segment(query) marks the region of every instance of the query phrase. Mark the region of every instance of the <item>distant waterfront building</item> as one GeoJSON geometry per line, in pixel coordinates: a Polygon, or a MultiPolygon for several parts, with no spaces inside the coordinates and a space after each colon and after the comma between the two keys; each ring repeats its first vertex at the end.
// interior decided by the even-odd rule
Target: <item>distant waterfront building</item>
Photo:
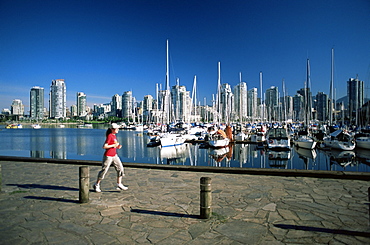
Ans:
{"type": "Polygon", "coordinates": [[[77,92],[77,99],[76,97],[77,103],[77,116],[80,117],[85,117],[87,114],[86,108],[87,106],[86,95],[82,92],[77,92]]]}
{"type": "Polygon", "coordinates": [[[66,86],[64,80],[65,79],[55,79],[57,80],[52,80],[52,83],[50,89],[49,109],[50,117],[51,118],[59,119],[60,118],[66,118],[66,86]]]}
{"type": "Polygon", "coordinates": [[[122,98],[122,117],[125,118],[132,118],[133,114],[133,108],[132,101],[133,103],[132,91],[127,91],[123,93],[122,98]]]}
{"type": "Polygon", "coordinates": [[[146,121],[152,121],[151,116],[151,112],[153,109],[154,100],[152,96],[150,95],[146,95],[144,96],[143,105],[143,116],[144,116],[146,121]]]}
{"type": "Polygon", "coordinates": [[[73,117],[77,117],[78,113],[77,112],[77,105],[71,105],[70,109],[71,113],[72,118],[73,117]]]}
{"type": "Polygon", "coordinates": [[[245,82],[241,82],[235,86],[234,89],[234,110],[236,114],[234,118],[240,121],[241,122],[246,120],[247,118],[248,105],[247,92],[247,85],[245,82]]]}
{"type": "Polygon", "coordinates": [[[248,91],[248,97],[247,95],[248,102],[247,113],[247,117],[252,121],[256,120],[256,119],[258,116],[258,111],[257,113],[258,107],[258,92],[257,88],[253,88],[248,91]]]}
{"type": "Polygon", "coordinates": [[[291,121],[293,118],[293,97],[291,96],[286,96],[281,98],[281,103],[282,113],[281,111],[282,116],[281,117],[283,121],[291,121]]]}
{"type": "Polygon", "coordinates": [[[100,105],[94,104],[93,107],[93,116],[99,119],[103,119],[106,118],[111,111],[111,103],[107,103],[105,104],[98,104],[100,105]]]}
{"type": "Polygon", "coordinates": [[[122,117],[122,96],[118,95],[120,94],[114,94],[116,95],[112,96],[111,107],[111,115],[114,116],[118,117],[122,117]]]}
{"type": "Polygon", "coordinates": [[[157,117],[160,118],[163,123],[169,123],[171,120],[171,113],[170,109],[171,99],[171,94],[170,90],[161,90],[159,91],[158,92],[158,110],[157,117]]]}
{"type": "Polygon", "coordinates": [[[34,86],[30,91],[30,118],[33,119],[43,119],[44,115],[44,88],[38,86],[34,86]]]}
{"type": "Polygon", "coordinates": [[[303,99],[302,111],[303,119],[301,120],[305,120],[305,119],[309,122],[312,118],[312,94],[310,90],[310,88],[302,88],[296,92],[301,95],[302,95],[303,99]]]}
{"type": "Polygon", "coordinates": [[[304,120],[303,107],[303,103],[304,99],[302,95],[298,94],[296,94],[293,98],[293,120],[296,121],[302,121],[304,120]]]}
{"type": "Polygon", "coordinates": [[[348,107],[348,115],[350,119],[350,121],[356,125],[358,125],[359,120],[358,116],[359,112],[358,114],[359,109],[363,106],[364,102],[364,82],[359,80],[358,78],[354,79],[355,78],[350,78],[347,82],[347,87],[348,107]]]}
{"type": "Polygon", "coordinates": [[[270,88],[266,90],[265,104],[266,106],[267,113],[267,117],[268,121],[273,121],[278,120],[278,112],[279,100],[279,96],[278,87],[272,86],[270,88]]]}
{"type": "Polygon", "coordinates": [[[8,108],[4,108],[1,113],[3,115],[10,115],[11,113],[11,112],[8,108]]]}
{"type": "Polygon", "coordinates": [[[316,104],[317,120],[324,122],[328,120],[328,105],[329,101],[328,99],[328,95],[322,92],[318,92],[316,96],[316,104]]]}
{"type": "Polygon", "coordinates": [[[190,92],[186,91],[186,87],[185,86],[175,85],[176,86],[172,86],[171,93],[171,101],[173,109],[173,114],[175,121],[189,121],[190,119],[190,113],[194,114],[194,111],[191,111],[191,105],[190,92]]]}
{"type": "Polygon", "coordinates": [[[20,116],[24,116],[24,106],[21,100],[20,99],[17,99],[13,100],[11,107],[11,114],[14,115],[20,116]]]}
{"type": "Polygon", "coordinates": [[[221,85],[220,100],[220,107],[221,111],[219,113],[221,114],[222,122],[229,122],[231,119],[232,121],[231,115],[234,110],[234,106],[233,102],[234,100],[234,96],[232,92],[231,87],[229,84],[225,83],[221,85]]]}

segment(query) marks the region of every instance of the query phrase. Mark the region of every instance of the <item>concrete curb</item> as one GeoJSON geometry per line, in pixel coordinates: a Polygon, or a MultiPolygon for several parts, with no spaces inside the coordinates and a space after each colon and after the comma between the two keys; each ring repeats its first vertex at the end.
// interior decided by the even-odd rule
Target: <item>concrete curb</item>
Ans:
{"type": "MultiPolygon", "coordinates": [[[[148,164],[142,163],[135,163],[123,162],[124,167],[155,169],[165,170],[186,171],[200,172],[217,173],[239,174],[260,175],[294,177],[304,177],[323,178],[342,179],[363,180],[370,181],[370,173],[364,172],[356,172],[334,171],[312,170],[281,169],[270,169],[248,168],[222,167],[189,166],[179,165],[148,164]]],[[[34,162],[38,162],[60,164],[88,165],[95,166],[100,166],[102,162],[98,161],[83,160],[63,159],[41,158],[18,157],[12,156],[0,156],[0,161],[11,161],[34,162]]]]}

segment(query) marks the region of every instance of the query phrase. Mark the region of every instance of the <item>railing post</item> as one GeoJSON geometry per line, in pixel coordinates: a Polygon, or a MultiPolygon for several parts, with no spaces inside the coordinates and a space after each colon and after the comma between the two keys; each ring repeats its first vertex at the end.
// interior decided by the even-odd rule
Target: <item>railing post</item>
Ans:
{"type": "Polygon", "coordinates": [[[79,168],[79,202],[82,203],[87,203],[89,200],[89,168],[88,166],[84,166],[79,168]]]}
{"type": "Polygon", "coordinates": [[[209,177],[201,177],[200,182],[200,218],[203,219],[209,219],[211,216],[211,206],[212,202],[211,189],[211,178],[209,177]]]}

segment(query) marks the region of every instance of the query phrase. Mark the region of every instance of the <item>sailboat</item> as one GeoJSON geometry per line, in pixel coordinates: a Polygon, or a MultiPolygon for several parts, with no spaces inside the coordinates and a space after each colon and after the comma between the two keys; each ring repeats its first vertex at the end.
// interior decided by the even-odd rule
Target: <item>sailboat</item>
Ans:
{"type": "MultiPolygon", "coordinates": [[[[229,139],[224,131],[220,129],[216,131],[214,131],[210,129],[208,133],[208,143],[210,147],[216,148],[220,148],[228,146],[230,142],[230,139],[229,139]]],[[[220,81],[220,62],[218,62],[218,84],[216,101],[217,111],[217,120],[218,122],[221,120],[219,119],[221,110],[220,105],[220,90],[221,86],[220,81]]]]}
{"type": "Polygon", "coordinates": [[[299,131],[297,136],[294,138],[293,142],[294,142],[296,146],[307,149],[314,149],[317,143],[310,134],[307,127],[310,121],[311,117],[311,103],[309,103],[310,93],[309,94],[310,76],[310,66],[309,59],[307,59],[307,79],[305,85],[305,101],[304,110],[305,126],[306,126],[304,130],[299,131]]]}
{"type": "MultiPolygon", "coordinates": [[[[352,136],[350,135],[346,132],[342,130],[335,130],[337,131],[333,132],[329,135],[323,138],[323,142],[325,146],[336,149],[342,150],[346,150],[346,151],[354,149],[356,144],[352,136]]],[[[334,77],[333,72],[334,74],[334,50],[332,47],[331,68],[331,79],[330,88],[329,119],[329,126],[332,126],[333,122],[333,105],[334,77]]]]}

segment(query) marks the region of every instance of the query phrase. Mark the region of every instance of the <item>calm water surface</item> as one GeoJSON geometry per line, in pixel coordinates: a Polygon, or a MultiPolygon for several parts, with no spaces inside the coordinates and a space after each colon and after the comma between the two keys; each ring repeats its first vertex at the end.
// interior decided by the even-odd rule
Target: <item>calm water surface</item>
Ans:
{"type": "MultiPolygon", "coordinates": [[[[123,162],[201,166],[222,167],[261,168],[305,169],[314,170],[352,171],[361,172],[370,172],[370,152],[365,150],[347,151],[332,151],[296,149],[286,152],[276,152],[259,149],[253,144],[236,144],[229,148],[216,150],[199,148],[200,144],[187,144],[177,147],[146,147],[148,140],[145,134],[138,132],[121,130],[116,137],[123,146],[118,153],[123,162]]],[[[105,138],[106,129],[52,128],[31,129],[33,128],[11,129],[0,128],[0,155],[45,158],[91,160],[100,161],[104,152],[102,148],[105,138]]]]}

